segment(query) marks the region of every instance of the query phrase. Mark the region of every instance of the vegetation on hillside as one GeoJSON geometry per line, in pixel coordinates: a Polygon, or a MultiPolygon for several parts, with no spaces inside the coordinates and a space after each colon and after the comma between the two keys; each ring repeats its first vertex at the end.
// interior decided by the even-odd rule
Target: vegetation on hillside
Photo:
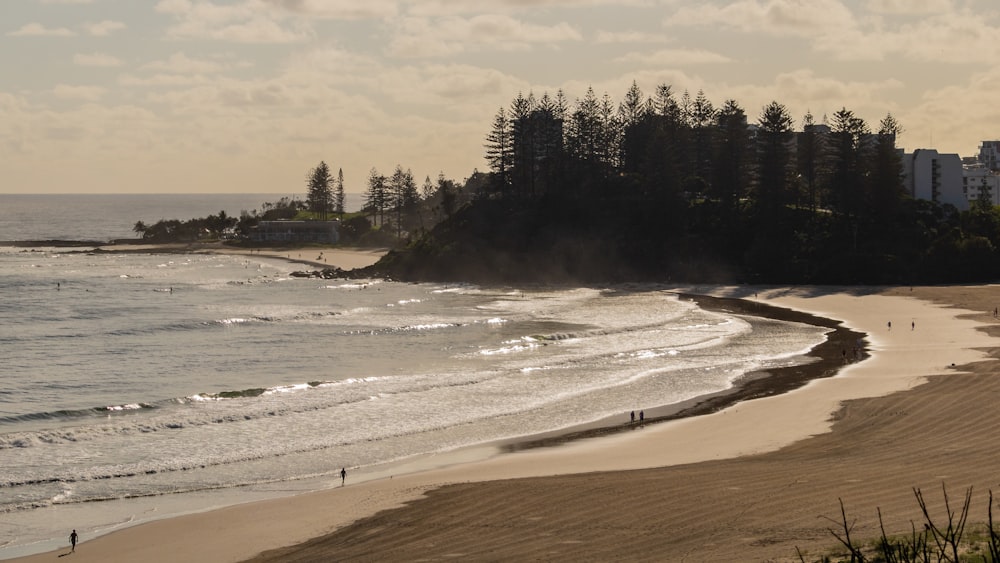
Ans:
{"type": "Polygon", "coordinates": [[[968,211],[910,197],[903,184],[901,158],[894,141],[902,128],[892,115],[884,116],[875,130],[845,107],[820,124],[807,114],[797,134],[787,109],[777,101],[766,105],[752,123],[737,102],[729,99],[717,108],[702,94],[677,96],[664,84],[647,98],[634,83],[619,104],[590,90],[571,107],[562,95],[517,96],[509,108],[498,110],[486,139],[485,154],[491,170],[471,193],[474,201],[401,251],[393,253],[370,272],[405,279],[444,279],[526,281],[563,280],[592,281],[638,279],[702,282],[807,283],[932,283],[992,279],[999,273],[1000,215],[984,193],[968,211]]]}

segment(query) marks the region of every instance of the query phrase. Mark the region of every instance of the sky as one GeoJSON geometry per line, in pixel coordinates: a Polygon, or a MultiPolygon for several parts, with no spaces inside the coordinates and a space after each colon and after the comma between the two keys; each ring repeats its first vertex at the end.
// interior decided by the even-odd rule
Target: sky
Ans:
{"type": "Polygon", "coordinates": [[[799,127],[807,111],[818,120],[846,107],[874,128],[890,112],[905,129],[897,144],[907,150],[931,148],[968,157],[977,153],[980,141],[1000,139],[1000,2],[985,0],[1,0],[0,13],[0,193],[305,193],[305,177],[321,161],[344,173],[346,191],[363,192],[371,169],[390,175],[397,165],[412,171],[418,182],[441,175],[460,181],[486,167],[483,144],[494,116],[519,94],[563,91],[572,105],[590,88],[619,102],[634,81],[649,96],[659,84],[670,84],[676,93],[702,91],[716,106],[734,98],[754,122],[769,101],[785,104],[799,127]]]}

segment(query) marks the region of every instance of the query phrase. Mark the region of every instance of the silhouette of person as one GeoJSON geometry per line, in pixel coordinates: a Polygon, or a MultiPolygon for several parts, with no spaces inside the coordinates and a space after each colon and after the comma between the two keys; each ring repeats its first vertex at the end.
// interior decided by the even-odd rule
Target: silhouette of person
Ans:
{"type": "Polygon", "coordinates": [[[346,468],[342,468],[341,472],[340,472],[342,479],[342,486],[345,484],[346,480],[346,468]]]}
{"type": "Polygon", "coordinates": [[[75,553],[75,547],[77,543],[78,537],[77,533],[75,529],[73,529],[69,537],[71,544],[71,551],[75,553]]]}
{"type": "Polygon", "coordinates": [[[630,416],[630,423],[633,424],[634,424],[635,420],[635,412],[633,411],[631,411],[630,416]]]}
{"type": "Polygon", "coordinates": [[[641,410],[639,416],[640,423],[641,425],[644,421],[644,411],[641,410]]]}

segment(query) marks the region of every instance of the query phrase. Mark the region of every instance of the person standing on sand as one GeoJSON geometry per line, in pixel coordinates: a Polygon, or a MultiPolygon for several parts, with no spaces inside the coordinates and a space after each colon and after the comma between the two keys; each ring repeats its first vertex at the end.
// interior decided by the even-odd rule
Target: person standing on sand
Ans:
{"type": "Polygon", "coordinates": [[[346,481],[346,468],[342,468],[341,472],[340,472],[342,479],[342,486],[344,486],[346,481]]]}
{"type": "Polygon", "coordinates": [[[635,413],[633,409],[630,414],[630,424],[634,424],[635,420],[635,413]]]}
{"type": "Polygon", "coordinates": [[[71,544],[71,552],[75,552],[75,547],[77,543],[78,537],[77,533],[75,529],[73,529],[69,537],[71,544]]]}

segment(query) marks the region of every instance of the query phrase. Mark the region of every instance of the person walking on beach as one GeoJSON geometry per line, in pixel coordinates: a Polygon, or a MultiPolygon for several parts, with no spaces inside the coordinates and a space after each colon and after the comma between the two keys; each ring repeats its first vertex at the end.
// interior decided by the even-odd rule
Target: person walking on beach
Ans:
{"type": "Polygon", "coordinates": [[[346,481],[346,468],[342,468],[341,472],[340,472],[342,479],[342,485],[343,487],[346,481]]]}
{"type": "Polygon", "coordinates": [[[78,535],[75,529],[73,529],[69,537],[69,539],[71,543],[71,552],[75,552],[75,547],[77,543],[78,537],[78,535]]]}
{"type": "Polygon", "coordinates": [[[630,414],[630,424],[634,424],[635,420],[635,413],[633,409],[630,414]]]}
{"type": "Polygon", "coordinates": [[[642,410],[640,410],[639,418],[640,422],[640,425],[642,425],[644,421],[644,411],[642,410]]]}

